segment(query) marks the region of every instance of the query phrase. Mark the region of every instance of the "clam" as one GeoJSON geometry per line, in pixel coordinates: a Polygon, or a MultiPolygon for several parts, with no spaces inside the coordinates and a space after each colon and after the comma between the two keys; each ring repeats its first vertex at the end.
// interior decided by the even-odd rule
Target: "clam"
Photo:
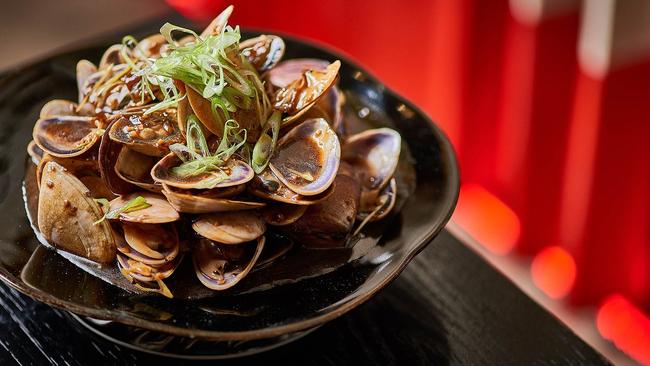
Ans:
{"type": "Polygon", "coordinates": [[[110,189],[106,185],[102,178],[95,174],[87,174],[89,175],[78,176],[78,178],[88,189],[92,198],[101,198],[112,199],[116,197],[110,189]]]}
{"type": "Polygon", "coordinates": [[[283,61],[266,73],[266,80],[275,88],[283,88],[289,86],[291,83],[300,78],[305,71],[312,70],[324,71],[330,63],[327,60],[303,58],[304,59],[294,59],[283,61]]]}
{"type": "Polygon", "coordinates": [[[201,240],[193,252],[193,258],[196,275],[202,284],[211,289],[216,290],[225,290],[235,285],[248,274],[255,265],[263,250],[265,242],[265,236],[257,238],[256,242],[248,243],[244,245],[232,246],[221,245],[205,240],[201,240]]]}
{"type": "Polygon", "coordinates": [[[110,202],[110,211],[117,211],[128,203],[140,196],[144,198],[149,207],[134,211],[128,212],[120,212],[117,218],[121,221],[146,224],[157,224],[173,222],[180,218],[178,213],[167,201],[163,196],[149,192],[138,192],[127,195],[118,197],[110,202]]]}
{"type": "MultiPolygon", "coordinates": [[[[213,134],[222,137],[224,128],[227,118],[220,109],[214,110],[210,101],[203,97],[200,93],[190,86],[186,85],[186,97],[194,113],[204,127],[213,134]]],[[[238,108],[231,116],[232,119],[236,120],[241,128],[246,129],[247,133],[247,140],[250,144],[256,142],[260,135],[262,129],[256,108],[256,103],[252,103],[251,109],[238,108]]]]}
{"type": "Polygon", "coordinates": [[[270,161],[269,166],[276,177],[285,185],[294,192],[304,196],[316,195],[323,192],[331,185],[335,178],[338,170],[340,157],[340,147],[338,138],[325,119],[311,119],[296,126],[281,138],[270,161]]]}
{"type": "Polygon", "coordinates": [[[41,119],[46,119],[54,117],[67,116],[73,116],[78,115],[77,111],[77,104],[73,102],[68,100],[59,99],[55,99],[46,103],[41,109],[39,117],[41,119]]]}
{"type": "Polygon", "coordinates": [[[166,279],[172,275],[179,265],[180,261],[169,262],[159,267],[154,266],[132,259],[127,256],[120,254],[117,255],[118,263],[118,267],[124,276],[130,279],[132,278],[144,282],[149,282],[166,279]]]}
{"type": "MultiPolygon", "coordinates": [[[[178,235],[173,225],[139,224],[127,223],[123,223],[124,238],[129,247],[129,251],[125,251],[123,247],[118,249],[127,256],[134,251],[143,256],[156,261],[170,262],[175,259],[179,252],[179,242],[178,235]]],[[[140,260],[140,258],[134,258],[140,260]]]]}
{"type": "Polygon", "coordinates": [[[158,162],[151,170],[151,175],[156,182],[162,183],[172,187],[183,189],[200,189],[223,188],[243,184],[251,180],[254,175],[252,168],[244,162],[233,157],[227,160],[221,170],[215,171],[208,171],[194,175],[186,176],[182,176],[174,172],[174,168],[179,166],[183,163],[175,153],[170,153],[158,162]]]}
{"type": "Polygon", "coordinates": [[[203,31],[200,35],[202,37],[206,37],[210,35],[216,35],[222,32],[227,23],[227,22],[233,11],[234,7],[232,4],[225,9],[216,17],[212,21],[203,31]]]}
{"type": "Polygon", "coordinates": [[[287,85],[279,89],[275,94],[273,101],[274,108],[284,113],[283,125],[287,125],[296,121],[308,110],[327,94],[329,89],[334,85],[337,79],[340,66],[340,61],[337,60],[327,66],[324,70],[314,69],[307,69],[297,78],[287,85]]]}
{"type": "Polygon", "coordinates": [[[333,190],[332,186],[320,194],[311,196],[305,196],[298,194],[291,190],[283,183],[282,183],[268,168],[261,173],[256,175],[249,185],[249,189],[250,193],[258,197],[278,202],[296,205],[311,205],[320,202],[331,194],[333,190]]]}
{"type": "Polygon", "coordinates": [[[120,152],[125,146],[110,139],[109,132],[115,121],[113,121],[107,128],[102,137],[99,148],[98,157],[99,170],[102,178],[109,189],[116,194],[127,194],[136,190],[137,186],[121,178],[117,173],[115,168],[120,152]]]}
{"type": "Polygon", "coordinates": [[[254,202],[228,198],[224,198],[225,193],[229,195],[232,191],[240,191],[245,189],[245,185],[234,186],[221,189],[201,190],[195,192],[187,190],[183,190],[163,184],[163,188],[162,192],[173,207],[179,212],[197,214],[216,212],[223,212],[254,209],[263,207],[267,204],[260,202],[254,202]]]}
{"type": "Polygon", "coordinates": [[[108,263],[114,260],[116,255],[116,247],[109,222],[100,221],[103,216],[103,211],[90,195],[88,189],[74,176],[63,167],[55,162],[49,161],[44,169],[39,197],[38,216],[38,227],[45,239],[56,247],[99,263],[108,263]]]}
{"type": "Polygon", "coordinates": [[[52,161],[64,167],[67,171],[76,176],[80,176],[97,173],[97,163],[93,155],[88,156],[88,155],[72,158],[61,158],[55,157],[49,154],[45,153],[42,156],[37,167],[36,174],[38,186],[40,186],[42,174],[45,170],[45,166],[52,161]]]}
{"type": "Polygon", "coordinates": [[[109,65],[114,65],[123,64],[125,61],[121,55],[121,51],[124,46],[120,44],[114,44],[107,49],[102,56],[99,63],[98,70],[105,70],[111,66],[109,65]]]}
{"type": "Polygon", "coordinates": [[[91,62],[87,60],[80,60],[76,66],[76,75],[78,91],[78,100],[81,104],[85,96],[83,91],[87,81],[90,77],[90,76],[98,71],[97,67],[91,62]]]}
{"type": "Polygon", "coordinates": [[[82,116],[59,116],[43,119],[39,119],[36,123],[33,130],[33,138],[36,144],[44,151],[51,155],[58,157],[73,157],[81,155],[92,148],[99,140],[103,132],[102,128],[102,124],[97,118],[82,116]]]}
{"type": "Polygon", "coordinates": [[[159,226],[161,230],[165,230],[166,234],[158,236],[165,239],[166,241],[162,250],[158,252],[157,258],[150,257],[140,252],[130,244],[138,247],[146,244],[137,244],[138,234],[133,235],[132,229],[130,239],[131,243],[127,242],[124,233],[126,232],[123,228],[129,225],[135,226],[139,224],[127,224],[119,227],[114,226],[113,233],[118,253],[136,261],[151,266],[159,267],[167,265],[172,262],[180,260],[180,245],[177,232],[173,226],[161,225],[147,225],[150,226],[159,226]],[[171,258],[170,260],[165,258],[171,258]]]}
{"type": "Polygon", "coordinates": [[[122,115],[114,122],[109,131],[109,135],[112,140],[121,143],[138,152],[145,155],[159,157],[165,156],[169,151],[169,146],[175,143],[182,143],[184,140],[178,128],[176,118],[176,109],[169,109],[161,111],[155,111],[150,114],[138,113],[122,115]]]}
{"type": "MultiPolygon", "coordinates": [[[[382,219],[388,215],[395,205],[397,194],[397,187],[395,178],[392,178],[388,184],[373,201],[364,200],[362,199],[360,203],[360,211],[357,215],[357,219],[366,220],[367,217],[369,222],[373,222],[382,219]]],[[[369,198],[367,195],[365,198],[369,198]]]]}
{"type": "Polygon", "coordinates": [[[35,165],[38,165],[42,158],[44,153],[42,149],[32,140],[28,143],[27,147],[27,151],[32,161],[35,165]]]}
{"type": "Polygon", "coordinates": [[[158,159],[154,157],[139,153],[127,147],[123,147],[119,153],[114,168],[116,173],[121,179],[134,185],[152,192],[161,192],[161,185],[156,183],[151,176],[150,172],[152,168],[156,163],[158,159]]]}
{"type": "Polygon", "coordinates": [[[304,205],[295,205],[283,203],[273,203],[261,210],[262,217],[267,224],[275,226],[283,226],[291,224],[299,219],[304,214],[308,207],[304,205]]]}
{"type": "Polygon", "coordinates": [[[159,33],[146,37],[139,41],[135,48],[134,52],[137,57],[143,59],[158,58],[160,55],[160,50],[163,45],[167,44],[165,37],[159,33]]]}
{"type": "Polygon", "coordinates": [[[246,211],[236,211],[232,212],[214,213],[202,215],[193,223],[192,227],[199,235],[222,244],[239,244],[253,240],[263,235],[266,230],[266,226],[264,222],[256,212],[246,211]]]}
{"type": "Polygon", "coordinates": [[[352,166],[361,184],[362,193],[361,202],[375,202],[379,194],[388,183],[395,173],[399,159],[401,144],[401,137],[396,131],[388,128],[380,128],[378,129],[367,130],[349,137],[346,141],[342,149],[342,159],[352,166]]]}
{"type": "Polygon", "coordinates": [[[276,66],[284,54],[285,50],[285,44],[281,37],[271,35],[260,35],[260,36],[241,42],[239,46],[241,53],[258,72],[264,72],[276,66]]]}

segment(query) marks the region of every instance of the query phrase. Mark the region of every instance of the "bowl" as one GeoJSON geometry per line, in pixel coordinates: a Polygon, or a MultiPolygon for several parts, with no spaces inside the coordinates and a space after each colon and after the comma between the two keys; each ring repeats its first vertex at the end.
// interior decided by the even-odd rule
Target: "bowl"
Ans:
{"type": "MultiPolygon", "coordinates": [[[[438,127],[419,109],[386,87],[370,74],[343,55],[314,44],[284,36],[287,47],[285,58],[341,59],[340,86],[346,98],[345,117],[353,130],[384,126],[395,129],[401,134],[403,149],[398,172],[406,187],[394,215],[368,228],[363,239],[350,248],[316,252],[306,263],[304,254],[291,261],[275,263],[275,267],[242,282],[242,290],[191,300],[138,295],[113,286],[70,262],[60,254],[41,245],[27,214],[34,209],[34,169],[24,150],[31,138],[32,127],[42,105],[52,98],[74,99],[76,94],[75,67],[77,59],[86,58],[96,62],[107,45],[88,47],[50,57],[44,60],[12,70],[0,78],[0,190],[0,219],[5,229],[0,232],[0,277],[6,284],[39,301],[72,313],[74,318],[102,337],[129,347],[160,354],[190,358],[220,358],[242,356],[279,346],[305,335],[320,325],[339,317],[370,299],[397,277],[406,266],[443,228],[453,212],[459,192],[459,174],[452,146],[438,127]]],[[[244,32],[243,39],[255,35],[244,32]]]]}

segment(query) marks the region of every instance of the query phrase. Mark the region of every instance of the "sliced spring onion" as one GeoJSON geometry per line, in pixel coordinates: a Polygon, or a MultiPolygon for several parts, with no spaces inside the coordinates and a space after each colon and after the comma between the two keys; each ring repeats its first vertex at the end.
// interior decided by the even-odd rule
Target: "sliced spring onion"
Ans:
{"type": "Polygon", "coordinates": [[[251,162],[254,172],[259,174],[266,168],[274,152],[279,134],[281,121],[281,113],[275,110],[266,123],[263,132],[253,148],[253,152],[251,162]],[[271,137],[267,134],[269,129],[271,129],[272,136],[271,137]]]}
{"type": "Polygon", "coordinates": [[[101,219],[94,222],[94,226],[102,222],[107,219],[114,219],[118,218],[120,214],[125,213],[141,210],[146,208],[151,207],[151,204],[147,203],[145,198],[141,196],[137,196],[137,197],[129,201],[124,205],[116,209],[109,211],[110,204],[105,198],[95,200],[104,208],[105,214],[101,219]]]}

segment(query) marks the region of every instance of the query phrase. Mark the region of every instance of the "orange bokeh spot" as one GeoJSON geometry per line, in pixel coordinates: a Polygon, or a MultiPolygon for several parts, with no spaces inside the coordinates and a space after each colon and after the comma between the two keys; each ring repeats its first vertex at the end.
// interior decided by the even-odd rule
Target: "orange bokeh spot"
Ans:
{"type": "Polygon", "coordinates": [[[478,184],[463,184],[461,187],[459,201],[453,219],[462,228],[477,241],[491,251],[498,254],[507,254],[513,249],[519,239],[520,231],[520,222],[517,216],[507,205],[494,195],[478,184]]]}
{"type": "Polygon", "coordinates": [[[558,246],[551,246],[544,249],[535,256],[531,266],[531,271],[533,282],[539,288],[550,297],[556,299],[562,298],[568,294],[572,288],[576,277],[576,264],[572,256],[564,249],[558,246]]]}
{"type": "Polygon", "coordinates": [[[597,326],[599,331],[604,338],[610,340],[620,349],[642,364],[646,365],[650,365],[650,318],[643,312],[621,295],[616,294],[607,297],[600,307],[597,314],[597,326]]]}

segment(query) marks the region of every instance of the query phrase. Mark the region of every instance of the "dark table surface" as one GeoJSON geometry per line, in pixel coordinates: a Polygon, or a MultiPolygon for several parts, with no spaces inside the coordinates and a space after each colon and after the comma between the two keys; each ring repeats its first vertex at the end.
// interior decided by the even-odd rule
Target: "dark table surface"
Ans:
{"type": "MultiPolygon", "coordinates": [[[[256,364],[281,362],[290,364],[337,365],[341,364],[422,365],[441,364],[554,365],[575,364],[596,365],[609,363],[605,359],[474,252],[444,230],[407,268],[399,278],[366,304],[293,343],[263,354],[223,363],[256,364]]],[[[130,350],[110,343],[93,335],[64,312],[36,302],[4,285],[0,285],[0,365],[29,365],[36,364],[75,365],[186,364],[190,362],[162,358],[130,350]]]]}

